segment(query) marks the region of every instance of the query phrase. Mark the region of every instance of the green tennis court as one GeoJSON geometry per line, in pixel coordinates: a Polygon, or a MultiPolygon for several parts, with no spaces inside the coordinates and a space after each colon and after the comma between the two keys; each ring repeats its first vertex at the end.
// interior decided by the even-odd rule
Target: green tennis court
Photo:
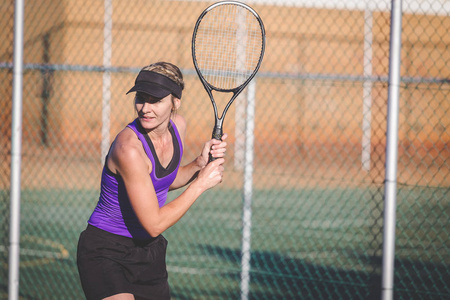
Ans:
{"type": "MultiPolygon", "coordinates": [[[[381,251],[381,215],[373,215],[373,198],[379,199],[378,204],[382,203],[381,191],[377,188],[369,189],[365,188],[341,189],[260,190],[254,191],[252,208],[251,263],[251,299],[318,299],[328,295],[342,296],[344,291],[353,297],[369,298],[377,296],[379,286],[381,251]]],[[[193,295],[191,299],[210,299],[239,298],[241,251],[241,231],[242,197],[240,191],[232,190],[210,191],[199,200],[185,218],[164,234],[169,241],[167,262],[173,299],[185,299],[183,295],[193,295]]],[[[23,282],[20,295],[27,299],[48,299],[49,294],[56,299],[82,298],[76,266],[76,247],[78,236],[85,226],[97,196],[97,191],[27,190],[22,192],[21,259],[20,269],[23,282]]],[[[416,188],[404,188],[399,190],[398,227],[407,227],[398,238],[396,280],[406,288],[423,284],[411,276],[411,272],[425,272],[433,286],[423,285],[423,297],[438,297],[449,292],[445,279],[450,261],[450,254],[444,251],[449,242],[442,227],[448,226],[449,204],[421,203],[416,199],[431,199],[427,194],[449,194],[448,189],[416,188]],[[423,212],[414,216],[414,223],[407,213],[411,205],[419,206],[413,210],[423,212]],[[426,262],[415,260],[425,256],[429,258],[426,262]],[[424,229],[424,224],[428,224],[429,230],[424,229]]],[[[2,193],[2,212],[8,209],[6,193],[2,193]]],[[[3,229],[1,240],[7,242],[7,233],[3,229]]],[[[0,249],[4,252],[7,246],[5,242],[0,249]]],[[[1,274],[6,274],[6,263],[1,274]]],[[[1,282],[6,283],[8,278],[2,278],[1,282]]]]}

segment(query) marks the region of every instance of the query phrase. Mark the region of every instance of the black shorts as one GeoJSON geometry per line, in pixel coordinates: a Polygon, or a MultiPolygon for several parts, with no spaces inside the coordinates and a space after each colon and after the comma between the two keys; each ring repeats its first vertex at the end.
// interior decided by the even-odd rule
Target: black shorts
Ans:
{"type": "Polygon", "coordinates": [[[77,264],[83,290],[88,300],[96,300],[122,293],[128,293],[148,299],[170,299],[167,270],[165,261],[167,241],[162,235],[150,240],[138,240],[110,233],[92,226],[88,225],[87,229],[80,234],[77,253],[77,264]]]}

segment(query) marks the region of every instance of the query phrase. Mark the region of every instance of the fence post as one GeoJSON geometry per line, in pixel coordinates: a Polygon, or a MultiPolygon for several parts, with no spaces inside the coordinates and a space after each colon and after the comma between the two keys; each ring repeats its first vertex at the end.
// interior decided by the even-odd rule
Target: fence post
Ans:
{"type": "Polygon", "coordinates": [[[372,72],[372,66],[373,52],[372,48],[373,40],[373,13],[370,8],[366,8],[364,16],[364,52],[363,67],[364,71],[363,94],[363,113],[362,132],[363,130],[362,139],[362,146],[361,161],[363,170],[370,171],[371,163],[371,136],[372,124],[371,126],[372,118],[372,78],[371,80],[372,72]]]}
{"type": "Polygon", "coordinates": [[[101,150],[101,156],[100,160],[103,163],[109,149],[110,143],[110,119],[111,103],[110,105],[111,97],[111,73],[110,66],[111,68],[112,48],[112,15],[113,9],[112,4],[112,0],[104,0],[104,32],[103,55],[103,65],[104,69],[103,74],[102,99],[102,127],[101,131],[102,135],[101,150]]]}
{"type": "Polygon", "coordinates": [[[243,210],[242,222],[243,226],[242,233],[242,243],[241,266],[241,300],[247,300],[249,294],[251,259],[251,234],[252,212],[253,182],[254,138],[254,125],[255,103],[255,91],[256,79],[254,79],[249,83],[247,95],[247,107],[245,133],[245,148],[244,165],[243,210]]]}
{"type": "Polygon", "coordinates": [[[387,113],[386,152],[385,186],[384,213],[383,242],[382,279],[382,300],[393,300],[394,277],[395,243],[396,210],[397,174],[398,140],[399,96],[400,70],[401,33],[402,29],[402,9],[401,0],[392,0],[391,15],[391,23],[389,65],[388,109],[387,113]]]}
{"type": "Polygon", "coordinates": [[[14,52],[13,75],[13,92],[12,119],[11,162],[10,221],[9,254],[9,275],[8,300],[19,300],[19,272],[20,250],[20,203],[21,181],[21,165],[22,119],[23,64],[23,45],[24,11],[24,0],[18,0],[15,2],[14,23],[14,52]]]}

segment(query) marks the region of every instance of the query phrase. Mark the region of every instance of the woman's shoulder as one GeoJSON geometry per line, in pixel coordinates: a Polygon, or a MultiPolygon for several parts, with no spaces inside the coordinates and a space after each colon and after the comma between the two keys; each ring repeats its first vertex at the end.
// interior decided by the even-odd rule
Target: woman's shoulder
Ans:
{"type": "Polygon", "coordinates": [[[114,141],[115,143],[117,142],[123,144],[137,144],[139,141],[138,137],[134,131],[130,128],[128,127],[126,127],[120,131],[117,135],[114,141]]]}
{"type": "Polygon", "coordinates": [[[145,160],[146,156],[140,141],[134,132],[129,128],[125,128],[117,135],[112,145],[109,157],[108,158],[108,166],[112,171],[116,171],[122,168],[127,165],[132,165],[135,163],[139,163],[145,160]]]}
{"type": "Polygon", "coordinates": [[[177,127],[177,128],[182,127],[186,127],[186,123],[187,123],[184,117],[180,115],[179,116],[178,114],[173,117],[172,116],[172,121],[174,122],[177,127]]]}
{"type": "Polygon", "coordinates": [[[142,149],[142,145],[139,139],[134,131],[130,128],[126,127],[117,135],[113,143],[111,151],[117,155],[129,155],[133,153],[138,152],[142,149]]]}

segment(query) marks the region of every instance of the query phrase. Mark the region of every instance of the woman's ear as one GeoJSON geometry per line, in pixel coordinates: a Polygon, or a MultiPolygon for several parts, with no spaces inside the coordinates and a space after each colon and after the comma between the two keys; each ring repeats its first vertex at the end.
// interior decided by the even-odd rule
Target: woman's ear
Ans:
{"type": "Polygon", "coordinates": [[[177,98],[175,98],[174,101],[174,105],[173,110],[176,111],[181,107],[181,100],[177,98]]]}

